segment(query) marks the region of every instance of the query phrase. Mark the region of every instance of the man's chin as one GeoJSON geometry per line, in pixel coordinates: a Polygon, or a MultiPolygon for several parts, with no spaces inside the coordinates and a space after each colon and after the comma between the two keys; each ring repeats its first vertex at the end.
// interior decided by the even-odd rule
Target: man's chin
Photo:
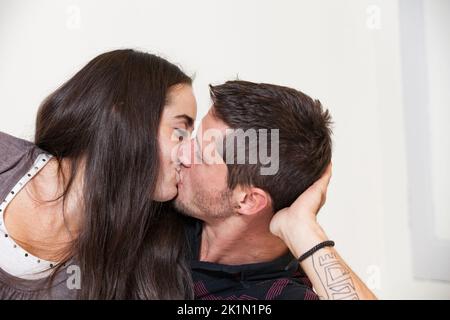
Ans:
{"type": "Polygon", "coordinates": [[[178,196],[174,199],[173,204],[174,206],[177,211],[182,214],[189,217],[197,217],[193,210],[192,211],[186,203],[185,205],[185,202],[181,200],[179,196],[178,196]]]}
{"type": "Polygon", "coordinates": [[[180,198],[178,194],[177,197],[173,200],[173,204],[176,210],[177,209],[180,213],[185,214],[186,208],[186,207],[180,198]]]}

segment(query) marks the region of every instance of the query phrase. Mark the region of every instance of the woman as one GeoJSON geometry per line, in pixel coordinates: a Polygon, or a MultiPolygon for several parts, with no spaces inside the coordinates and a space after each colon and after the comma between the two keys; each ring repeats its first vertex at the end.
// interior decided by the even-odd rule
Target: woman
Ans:
{"type": "Polygon", "coordinates": [[[196,105],[191,86],[191,79],[176,66],[157,56],[131,50],[116,50],[98,56],[46,99],[38,111],[34,144],[0,133],[0,299],[49,299],[151,299],[192,298],[192,292],[189,268],[182,249],[184,241],[183,225],[178,216],[166,208],[164,203],[177,195],[176,163],[170,155],[175,152],[184,136],[191,130],[196,114],[196,105]]]}

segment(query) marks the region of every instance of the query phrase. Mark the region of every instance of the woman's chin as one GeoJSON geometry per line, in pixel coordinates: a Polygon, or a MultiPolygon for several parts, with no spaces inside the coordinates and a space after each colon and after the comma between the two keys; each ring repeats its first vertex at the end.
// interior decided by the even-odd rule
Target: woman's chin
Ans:
{"type": "Polygon", "coordinates": [[[177,196],[178,192],[177,186],[176,185],[169,189],[161,190],[160,190],[156,192],[153,198],[154,201],[162,202],[166,202],[172,200],[177,196]]]}

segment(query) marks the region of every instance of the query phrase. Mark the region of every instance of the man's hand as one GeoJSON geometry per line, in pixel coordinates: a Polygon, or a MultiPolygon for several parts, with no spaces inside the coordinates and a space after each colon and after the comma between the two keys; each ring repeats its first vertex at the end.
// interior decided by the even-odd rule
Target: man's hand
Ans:
{"type": "MultiPolygon", "coordinates": [[[[274,215],[270,224],[270,231],[283,240],[294,256],[299,257],[313,247],[318,244],[328,239],[324,231],[317,222],[316,217],[317,214],[325,202],[326,198],[327,188],[330,181],[332,168],[330,163],[322,177],[298,197],[298,199],[289,207],[281,210],[274,215]]],[[[315,290],[320,298],[337,300],[344,299],[376,299],[375,295],[371,292],[353,271],[348,267],[343,259],[339,255],[335,248],[331,247],[324,247],[302,261],[300,265],[312,283],[315,290]]]]}
{"type": "Polygon", "coordinates": [[[281,239],[290,247],[290,242],[302,235],[306,236],[301,247],[297,249],[293,253],[299,256],[321,241],[327,240],[323,231],[317,223],[316,216],[319,211],[326,201],[326,196],[327,190],[332,174],[332,164],[330,163],[319,180],[318,180],[299,196],[296,200],[290,207],[282,209],[275,214],[270,224],[270,231],[281,239]]]}

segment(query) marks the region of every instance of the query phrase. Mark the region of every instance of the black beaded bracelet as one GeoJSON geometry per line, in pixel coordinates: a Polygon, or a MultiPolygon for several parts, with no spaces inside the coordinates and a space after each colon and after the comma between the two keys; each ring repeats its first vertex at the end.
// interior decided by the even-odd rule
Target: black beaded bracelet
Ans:
{"type": "Polygon", "coordinates": [[[301,262],[312,255],[319,250],[325,247],[329,246],[334,247],[335,244],[334,241],[329,240],[318,244],[308,251],[300,256],[298,259],[299,262],[301,262]]]}

